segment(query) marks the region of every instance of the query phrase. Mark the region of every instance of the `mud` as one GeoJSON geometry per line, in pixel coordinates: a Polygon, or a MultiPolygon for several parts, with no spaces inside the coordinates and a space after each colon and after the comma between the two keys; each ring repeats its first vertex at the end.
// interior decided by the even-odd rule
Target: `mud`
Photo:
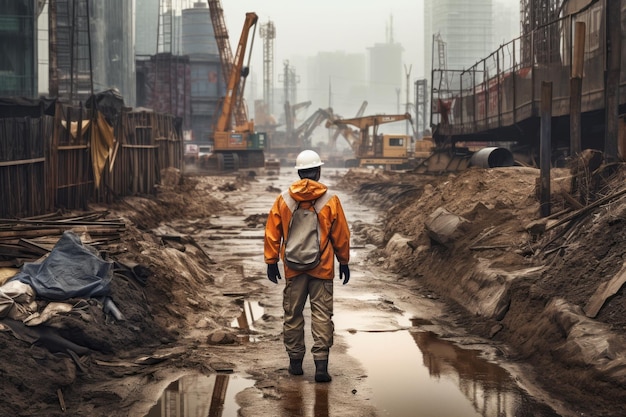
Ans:
{"type": "MultiPolygon", "coordinates": [[[[51,352],[45,344],[19,339],[7,325],[0,334],[0,382],[4,398],[0,403],[0,414],[25,416],[60,415],[145,416],[172,382],[193,371],[208,377],[232,372],[255,383],[235,396],[243,416],[276,415],[327,415],[360,416],[377,415],[363,366],[348,354],[346,341],[338,338],[332,352],[333,383],[327,386],[313,383],[313,360],[305,362],[305,377],[296,380],[288,374],[281,336],[280,289],[267,281],[261,253],[255,255],[245,243],[261,236],[267,204],[281,187],[277,178],[183,176],[177,183],[161,186],[156,197],[134,197],[107,207],[90,207],[108,211],[111,218],[123,218],[128,225],[121,241],[100,250],[105,258],[140,266],[138,276],[119,270],[113,281],[113,298],[127,319],[119,322],[104,314],[99,300],[90,300],[84,308],[56,318],[47,325],[75,343],[91,350],[81,357],[66,351],[51,352]],[[242,312],[241,300],[253,298],[264,310],[253,327],[232,327],[242,312]],[[255,200],[245,213],[241,208],[241,202],[255,200]],[[233,236],[240,242],[232,247],[233,236]]],[[[489,341],[492,361],[502,362],[538,401],[546,400],[561,415],[618,416],[626,396],[623,370],[624,313],[623,290],[619,290],[600,310],[596,318],[584,320],[583,309],[600,285],[619,273],[623,260],[623,209],[626,205],[619,197],[567,223],[539,233],[527,227],[540,216],[536,193],[537,170],[517,167],[509,169],[474,170],[442,177],[373,171],[327,172],[362,215],[352,220],[354,250],[359,252],[354,270],[382,271],[380,281],[353,283],[336,291],[349,303],[350,294],[374,293],[384,284],[386,302],[379,302],[377,308],[404,312],[420,304],[420,321],[441,338],[489,341]],[[440,206],[470,221],[460,236],[448,247],[433,242],[424,229],[425,220],[440,206]],[[369,207],[386,213],[378,223],[369,207]]],[[[554,172],[553,212],[570,209],[554,221],[574,212],[559,192],[568,185],[568,171],[554,172]]],[[[622,179],[619,169],[611,185],[604,194],[617,190],[622,179]]],[[[69,300],[75,307],[81,300],[69,300]]]]}

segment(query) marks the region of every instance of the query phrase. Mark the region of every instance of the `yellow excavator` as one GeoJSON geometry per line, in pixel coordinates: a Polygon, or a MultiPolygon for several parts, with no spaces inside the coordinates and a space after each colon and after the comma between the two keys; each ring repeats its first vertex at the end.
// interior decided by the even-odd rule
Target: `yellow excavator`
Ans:
{"type": "Polygon", "coordinates": [[[382,166],[388,169],[396,169],[408,166],[412,159],[409,148],[413,136],[398,134],[378,134],[378,125],[412,119],[409,113],[389,115],[374,115],[343,119],[334,119],[330,123],[344,129],[347,124],[358,128],[359,132],[358,138],[353,135],[343,135],[349,141],[356,159],[346,161],[346,167],[382,166]],[[370,135],[370,128],[374,129],[370,135]]]}
{"type": "Polygon", "coordinates": [[[228,35],[224,21],[222,8],[219,0],[209,0],[209,7],[223,70],[226,80],[226,92],[220,107],[221,112],[217,117],[213,132],[213,154],[208,161],[208,167],[222,171],[253,168],[263,168],[265,164],[264,150],[266,143],[266,133],[256,132],[254,126],[254,121],[248,118],[247,111],[243,97],[245,78],[248,74],[248,68],[244,66],[244,59],[249,33],[258,21],[258,16],[253,12],[247,13],[234,59],[228,43],[228,35]]]}

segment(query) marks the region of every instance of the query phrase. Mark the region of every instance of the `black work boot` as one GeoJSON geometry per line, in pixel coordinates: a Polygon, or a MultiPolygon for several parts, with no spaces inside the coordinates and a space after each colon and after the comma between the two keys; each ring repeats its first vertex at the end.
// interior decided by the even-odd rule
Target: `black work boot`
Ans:
{"type": "Polygon", "coordinates": [[[315,376],[315,382],[330,382],[332,379],[327,370],[328,366],[328,359],[324,360],[314,360],[316,369],[315,376]]]}
{"type": "Polygon", "coordinates": [[[302,358],[298,359],[296,359],[290,358],[290,364],[288,370],[288,372],[292,375],[303,375],[303,371],[302,364],[303,360],[302,358]]]}

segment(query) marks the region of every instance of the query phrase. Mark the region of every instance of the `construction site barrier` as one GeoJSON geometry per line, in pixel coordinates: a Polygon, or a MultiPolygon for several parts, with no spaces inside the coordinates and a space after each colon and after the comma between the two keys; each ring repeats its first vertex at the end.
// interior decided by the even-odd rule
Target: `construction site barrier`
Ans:
{"type": "Polygon", "coordinates": [[[93,117],[91,108],[65,106],[57,102],[48,113],[38,109],[39,105],[35,102],[28,104],[8,103],[0,114],[0,210],[0,218],[20,218],[37,216],[51,213],[59,209],[86,209],[89,203],[109,203],[124,196],[154,194],[159,183],[161,170],[172,167],[182,170],[183,162],[183,139],[180,124],[175,116],[149,111],[139,111],[125,110],[115,116],[112,124],[104,120],[103,114],[93,117]],[[113,132],[112,146],[108,149],[111,141],[104,145],[95,139],[100,136],[95,130],[109,130],[113,132]]]}

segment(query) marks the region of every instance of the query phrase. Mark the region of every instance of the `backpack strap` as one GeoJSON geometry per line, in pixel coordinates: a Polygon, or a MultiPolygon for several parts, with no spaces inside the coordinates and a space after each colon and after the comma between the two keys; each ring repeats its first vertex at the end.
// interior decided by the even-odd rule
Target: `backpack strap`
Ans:
{"type": "Polygon", "coordinates": [[[283,199],[291,212],[293,213],[297,208],[298,206],[298,202],[294,199],[291,196],[288,190],[286,190],[281,194],[283,198],[283,199]]]}
{"type": "MultiPolygon", "coordinates": [[[[314,210],[318,213],[327,203],[334,195],[328,191],[319,198],[313,203],[314,210]]],[[[286,190],[281,194],[283,199],[292,213],[298,208],[299,204],[290,194],[288,190],[286,190]]]]}
{"type": "Polygon", "coordinates": [[[334,195],[334,194],[331,193],[327,191],[327,192],[323,194],[320,198],[317,199],[313,205],[316,212],[317,214],[321,210],[334,195]]]}

